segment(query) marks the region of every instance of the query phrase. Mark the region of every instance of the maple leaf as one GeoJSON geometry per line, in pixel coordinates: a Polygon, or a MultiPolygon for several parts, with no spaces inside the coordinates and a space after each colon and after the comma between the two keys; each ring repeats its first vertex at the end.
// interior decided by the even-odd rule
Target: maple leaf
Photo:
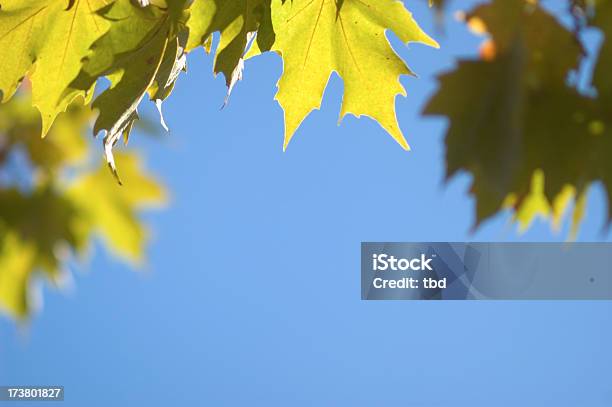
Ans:
{"type": "Polygon", "coordinates": [[[121,71],[109,76],[112,86],[94,100],[92,107],[101,111],[94,125],[94,135],[104,129],[104,150],[106,159],[112,172],[120,183],[113,156],[112,149],[119,140],[123,136],[127,142],[133,123],[138,117],[137,108],[149,88],[153,83],[168,44],[167,34],[160,29],[146,46],[141,48],[135,53],[133,62],[128,61],[121,71]]]}
{"type": "MultiPolygon", "coordinates": [[[[138,106],[149,90],[161,111],[160,103],[169,95],[178,76],[185,63],[183,52],[187,36],[183,25],[188,16],[184,11],[185,1],[177,0],[169,4],[167,9],[135,6],[129,0],[119,0],[111,6],[101,10],[100,14],[106,19],[114,22],[108,32],[92,45],[92,51],[85,60],[82,70],[70,86],[75,89],[86,90],[92,88],[99,77],[106,76],[112,84],[93,101],[92,107],[98,109],[100,113],[94,124],[94,134],[104,131],[104,150],[106,159],[111,170],[116,179],[120,183],[112,151],[116,143],[123,137],[127,143],[133,123],[138,119],[138,106]]],[[[161,120],[164,127],[163,115],[161,120]]]]}
{"type": "Polygon", "coordinates": [[[249,43],[249,34],[258,30],[263,22],[265,32],[271,32],[271,26],[269,0],[197,0],[191,7],[191,17],[187,23],[190,35],[187,47],[188,51],[202,45],[209,50],[210,44],[210,36],[215,32],[220,32],[220,41],[216,51],[214,69],[215,73],[223,73],[228,87],[236,77],[236,69],[240,64],[249,43]]]}
{"type": "Polygon", "coordinates": [[[449,118],[450,124],[446,139],[448,178],[460,171],[467,171],[473,175],[472,193],[476,196],[476,223],[491,216],[503,207],[512,206],[516,211],[517,219],[524,229],[536,216],[553,216],[553,223],[559,223],[558,218],[571,200],[577,199],[573,222],[579,221],[584,210],[584,192],[592,182],[602,179],[609,189],[612,169],[607,158],[612,150],[609,127],[604,126],[601,101],[582,94],[568,83],[568,75],[578,67],[584,52],[573,34],[544,9],[529,2],[497,0],[477,8],[468,17],[468,24],[485,28],[491,38],[486,43],[489,48],[483,60],[465,60],[460,62],[456,70],[440,76],[440,88],[425,108],[425,115],[443,115],[449,118]]]}
{"type": "Polygon", "coordinates": [[[32,107],[28,92],[20,92],[8,102],[0,105],[0,170],[7,185],[0,187],[0,311],[18,318],[26,318],[36,305],[32,282],[42,277],[53,285],[60,286],[66,275],[67,262],[74,255],[85,255],[96,235],[102,235],[109,249],[134,265],[142,262],[147,233],[138,215],[140,208],[163,205],[166,194],[164,189],[144,170],[140,159],[133,153],[125,153],[118,156],[127,177],[128,188],[118,188],[103,164],[91,170],[89,144],[83,134],[90,126],[93,116],[91,109],[79,98],[70,105],[65,113],[60,114],[44,140],[40,136],[41,121],[38,111],[32,107]],[[3,165],[2,155],[16,153],[24,154],[32,167],[32,174],[15,173],[15,166],[3,165]],[[32,184],[23,189],[24,180],[30,174],[32,184]],[[18,188],[9,181],[17,179],[18,188]]]}
{"type": "Polygon", "coordinates": [[[80,236],[88,236],[97,233],[101,235],[109,248],[119,255],[135,264],[142,263],[145,243],[148,235],[146,230],[138,219],[137,210],[145,208],[158,207],[166,203],[166,191],[149,175],[143,170],[141,160],[133,154],[125,153],[119,153],[116,159],[122,163],[122,171],[126,174],[129,184],[129,188],[118,188],[103,166],[92,172],[83,174],[72,182],[66,189],[66,196],[79,212],[79,216],[73,220],[73,228],[79,231],[80,236]]]}
{"type": "Polygon", "coordinates": [[[82,247],[83,242],[71,227],[77,211],[71,201],[48,185],[39,185],[31,192],[25,192],[13,187],[0,189],[0,308],[18,317],[25,317],[31,308],[30,284],[35,271],[42,272],[45,277],[54,283],[58,283],[63,275],[62,264],[64,260],[61,248],[68,246],[78,249],[82,247]]]}
{"type": "Polygon", "coordinates": [[[322,97],[330,76],[335,70],[344,81],[344,96],[339,120],[349,113],[359,117],[363,114],[374,119],[405,149],[409,148],[397,121],[395,110],[395,97],[406,93],[399,80],[400,75],[413,75],[404,61],[394,52],[385,35],[386,30],[393,31],[403,43],[418,42],[438,48],[437,43],[424,33],[401,2],[394,0],[299,0],[289,1],[273,0],[271,7],[273,33],[258,33],[258,42],[249,56],[253,56],[262,51],[261,44],[271,44],[270,49],[279,53],[283,59],[283,73],[278,83],[278,92],[276,97],[284,111],[285,119],[284,149],[286,148],[296,130],[304,119],[312,110],[320,108],[322,97]],[[267,36],[274,35],[273,43],[267,36]]]}
{"type": "Polygon", "coordinates": [[[156,181],[142,171],[139,160],[133,155],[121,154],[118,158],[130,180],[130,188],[118,189],[104,167],[92,172],[84,173],[64,187],[45,187],[28,194],[13,188],[0,190],[0,309],[21,318],[26,317],[32,307],[30,291],[31,283],[36,271],[42,271],[49,281],[55,284],[61,283],[68,252],[62,249],[70,248],[75,253],[83,253],[91,243],[93,235],[99,234],[103,237],[107,246],[118,255],[135,264],[141,264],[148,233],[138,219],[137,212],[140,208],[162,205],[165,200],[165,191],[156,181]]]}
{"type": "Polygon", "coordinates": [[[46,135],[58,114],[65,111],[70,102],[84,92],[79,90],[66,91],[70,83],[80,71],[82,58],[86,56],[92,43],[103,35],[110,25],[94,12],[107,4],[109,0],[7,0],[2,2],[0,13],[0,87],[0,101],[5,101],[12,96],[23,78],[29,73],[32,84],[32,103],[40,111],[42,118],[42,136],[46,135]]]}

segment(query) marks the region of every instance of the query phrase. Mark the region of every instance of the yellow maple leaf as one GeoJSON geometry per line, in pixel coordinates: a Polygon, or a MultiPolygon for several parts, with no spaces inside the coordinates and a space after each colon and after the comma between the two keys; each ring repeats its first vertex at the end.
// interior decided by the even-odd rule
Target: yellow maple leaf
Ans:
{"type": "MultiPolygon", "coordinates": [[[[284,63],[283,73],[278,85],[277,99],[284,110],[285,118],[284,148],[286,148],[296,130],[304,119],[312,110],[320,108],[322,97],[330,76],[335,70],[344,81],[344,92],[340,120],[349,113],[358,117],[365,115],[375,119],[404,149],[410,149],[397,122],[395,107],[395,96],[407,94],[399,79],[400,75],[413,73],[394,51],[385,35],[386,30],[393,31],[403,43],[418,42],[438,48],[437,43],[422,30],[402,3],[396,0],[299,0],[291,1],[273,0],[271,10],[275,39],[271,49],[282,56],[284,63]]],[[[255,46],[250,55],[255,55],[261,51],[255,46]]]]}

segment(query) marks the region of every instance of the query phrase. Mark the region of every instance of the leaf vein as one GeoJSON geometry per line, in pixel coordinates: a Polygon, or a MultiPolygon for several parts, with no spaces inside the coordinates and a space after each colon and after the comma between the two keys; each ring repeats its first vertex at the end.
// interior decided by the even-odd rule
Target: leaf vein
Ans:
{"type": "Polygon", "coordinates": [[[60,67],[57,72],[57,77],[62,73],[65,61],[68,53],[68,49],[71,41],[77,14],[79,6],[82,1],[78,0],[77,1],[74,7],[74,10],[70,26],[68,33],[68,38],[67,38],[62,57],[60,67]]]}
{"type": "Polygon", "coordinates": [[[320,18],[322,14],[325,3],[326,0],[321,0],[321,5],[318,13],[314,25],[306,51],[303,64],[303,68],[305,67],[312,47],[312,43],[314,39],[319,22],[320,18]]]}
{"type": "Polygon", "coordinates": [[[340,23],[341,30],[343,38],[350,56],[360,76],[362,76],[362,73],[359,65],[348,40],[348,38],[344,25],[342,17],[342,16],[339,12],[338,17],[338,19],[340,23]]]}
{"type": "Polygon", "coordinates": [[[298,16],[306,9],[311,5],[313,4],[315,0],[312,0],[310,1],[300,9],[293,15],[286,20],[287,23],[294,19],[294,18],[298,16]]]}
{"type": "Polygon", "coordinates": [[[0,39],[4,38],[17,29],[22,25],[31,19],[32,19],[37,16],[40,12],[47,8],[47,5],[46,5],[42,7],[37,11],[18,23],[14,26],[1,35],[0,34],[0,39]]]}

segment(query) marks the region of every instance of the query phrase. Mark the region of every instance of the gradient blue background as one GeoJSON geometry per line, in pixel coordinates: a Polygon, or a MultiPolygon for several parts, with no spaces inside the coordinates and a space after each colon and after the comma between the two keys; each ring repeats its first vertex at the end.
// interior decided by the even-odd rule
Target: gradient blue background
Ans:
{"type": "MultiPolygon", "coordinates": [[[[171,134],[160,141],[136,134],[131,145],[147,152],[149,168],[165,180],[173,196],[168,210],[146,214],[153,236],[145,269],[137,273],[97,247],[90,263],[75,268],[75,288],[66,293],[44,288],[44,309],[28,326],[17,327],[10,321],[0,320],[0,384],[57,384],[66,386],[66,406],[194,405],[209,406],[612,406],[612,302],[364,302],[360,300],[359,253],[361,241],[564,241],[568,230],[552,235],[548,224],[538,221],[527,234],[519,236],[507,213],[500,215],[472,234],[474,201],[467,193],[471,179],[465,174],[444,185],[443,119],[423,119],[418,112],[435,88],[434,74],[452,67],[456,56],[472,55],[479,41],[452,19],[452,7],[445,35],[436,32],[432,15],[423,2],[406,1],[424,27],[441,41],[441,51],[414,44],[407,48],[393,40],[396,48],[421,78],[402,78],[410,96],[397,99],[398,117],[413,150],[407,154],[371,120],[349,117],[336,127],[343,83],[334,76],[326,93],[322,109],[308,117],[285,154],[282,150],[282,109],[272,100],[282,64],[273,54],[246,63],[245,80],[237,86],[227,109],[219,111],[225,92],[224,79],[211,77],[211,57],[198,52],[165,108],[171,134]]],[[[579,240],[611,239],[602,233],[606,207],[601,188],[593,188],[579,240]]]]}

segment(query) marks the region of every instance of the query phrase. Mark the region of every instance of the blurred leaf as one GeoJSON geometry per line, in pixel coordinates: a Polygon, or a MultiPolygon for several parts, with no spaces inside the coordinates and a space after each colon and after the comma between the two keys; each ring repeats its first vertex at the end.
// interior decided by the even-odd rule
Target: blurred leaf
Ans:
{"type": "Polygon", "coordinates": [[[425,115],[445,115],[451,120],[446,140],[447,153],[447,178],[461,171],[467,171],[473,175],[472,191],[477,201],[477,223],[493,215],[506,203],[513,202],[519,222],[522,226],[530,224],[534,217],[553,214],[551,205],[569,185],[580,196],[593,181],[603,180],[609,192],[612,167],[608,158],[612,150],[611,136],[600,101],[581,94],[568,81],[568,75],[575,70],[584,54],[579,41],[549,13],[531,2],[495,0],[490,4],[480,6],[468,16],[468,23],[484,27],[491,37],[484,42],[481,60],[462,60],[455,71],[440,75],[440,88],[426,106],[425,115]]]}
{"type": "Polygon", "coordinates": [[[142,262],[144,254],[143,250],[146,239],[146,232],[137,215],[137,210],[146,207],[154,207],[162,205],[166,199],[165,191],[155,180],[143,172],[140,161],[136,156],[123,153],[118,155],[118,160],[122,165],[122,170],[127,181],[125,187],[120,187],[109,177],[105,168],[101,167],[95,172],[82,175],[68,187],[67,195],[78,208],[81,214],[80,218],[74,219],[74,226],[80,235],[88,235],[92,233],[99,233],[104,237],[106,244],[118,254],[135,263],[142,262]]]}
{"type": "Polygon", "coordinates": [[[5,104],[0,109],[0,132],[8,148],[23,147],[27,151],[29,159],[37,169],[53,174],[65,166],[78,164],[86,159],[88,148],[86,140],[83,136],[83,132],[87,127],[91,118],[91,110],[79,103],[74,103],[69,106],[66,113],[60,114],[44,140],[40,138],[41,125],[37,111],[32,105],[29,97],[24,96],[16,98],[5,104]]]}
{"type": "Polygon", "coordinates": [[[103,166],[93,172],[88,170],[86,164],[90,155],[89,146],[84,135],[92,119],[92,110],[77,101],[70,105],[66,113],[60,114],[44,140],[40,138],[40,117],[31,105],[27,94],[21,94],[0,106],[0,148],[8,160],[0,160],[0,174],[8,184],[0,183],[0,310],[18,318],[25,318],[30,314],[32,306],[29,288],[37,275],[45,277],[53,283],[60,283],[70,257],[86,252],[97,233],[101,235],[109,248],[122,257],[135,263],[143,261],[146,231],[138,215],[140,209],[152,205],[158,206],[165,201],[165,191],[152,177],[144,173],[138,157],[133,154],[122,154],[119,159],[125,165],[128,188],[119,188],[103,166]],[[30,167],[30,181],[24,184],[16,175],[16,169],[11,166],[10,156],[19,152],[25,153],[30,167]]]}
{"type": "Polygon", "coordinates": [[[596,0],[595,16],[592,22],[593,26],[601,30],[604,35],[604,41],[601,48],[597,65],[594,74],[594,85],[599,93],[600,98],[604,99],[609,108],[606,113],[612,114],[612,0],[596,0]]]}
{"type": "Polygon", "coordinates": [[[34,266],[34,258],[35,252],[32,245],[25,244],[13,234],[4,234],[0,240],[0,311],[21,318],[25,318],[29,311],[28,287],[30,283],[30,278],[31,272],[34,266]]]}
{"type": "Polygon", "coordinates": [[[15,317],[26,317],[30,310],[28,288],[36,271],[44,272],[50,281],[58,281],[62,273],[63,264],[67,260],[65,248],[69,247],[76,252],[83,250],[86,243],[86,237],[75,234],[71,224],[79,215],[73,203],[59,192],[45,187],[26,194],[14,188],[0,190],[0,304],[4,304],[9,312],[13,313],[15,317]]]}
{"type": "Polygon", "coordinates": [[[544,185],[545,183],[544,174],[540,169],[534,172],[531,183],[531,189],[519,206],[516,212],[515,218],[519,225],[519,230],[522,232],[526,231],[531,225],[536,218],[540,217],[545,218],[549,216],[551,212],[551,208],[547,199],[544,193],[544,185]]]}

